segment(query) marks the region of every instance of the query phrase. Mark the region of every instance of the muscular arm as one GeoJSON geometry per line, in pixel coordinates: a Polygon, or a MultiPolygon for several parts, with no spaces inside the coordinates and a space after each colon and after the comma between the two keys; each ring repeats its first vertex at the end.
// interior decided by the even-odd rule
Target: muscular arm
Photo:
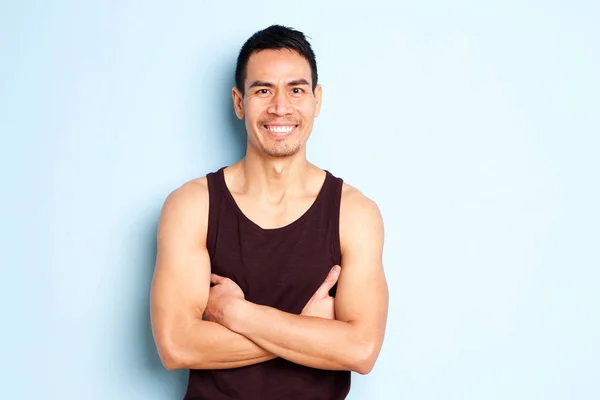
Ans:
{"type": "Polygon", "coordinates": [[[205,244],[206,238],[208,207],[208,194],[205,180],[186,184],[171,194],[165,202],[160,218],[157,237],[157,258],[151,290],[151,317],[153,334],[161,360],[167,369],[210,369],[233,368],[254,364],[275,358],[276,357],[243,336],[216,323],[202,320],[202,316],[207,304],[210,287],[210,260],[205,244]]]}
{"type": "Polygon", "coordinates": [[[383,225],[377,206],[358,191],[351,189],[345,191],[342,204],[340,229],[342,253],[342,261],[335,304],[336,320],[332,320],[289,314],[270,307],[260,306],[244,301],[237,301],[226,307],[221,323],[251,340],[272,353],[293,362],[320,369],[341,370],[350,370],[365,374],[371,371],[381,349],[387,319],[388,291],[382,265],[383,225]]]}

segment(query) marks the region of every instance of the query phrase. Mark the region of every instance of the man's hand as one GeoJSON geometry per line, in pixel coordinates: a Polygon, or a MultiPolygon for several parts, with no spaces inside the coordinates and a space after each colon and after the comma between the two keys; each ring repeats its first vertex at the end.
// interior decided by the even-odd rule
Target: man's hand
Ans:
{"type": "MultiPolygon", "coordinates": [[[[245,300],[244,294],[240,287],[231,279],[214,274],[211,274],[211,281],[214,285],[210,290],[207,305],[203,315],[203,319],[225,325],[226,313],[232,311],[236,303],[239,305],[241,300],[245,300]]],[[[301,315],[307,316],[318,317],[326,319],[335,319],[335,298],[329,295],[330,289],[337,283],[340,272],[340,266],[337,265],[332,268],[324,281],[311,298],[302,310],[301,315]]]]}
{"type": "Polygon", "coordinates": [[[225,325],[225,316],[228,311],[231,311],[235,304],[245,300],[245,295],[239,286],[231,279],[214,274],[211,274],[211,281],[214,285],[210,290],[206,308],[203,315],[203,319],[225,325]]]}
{"type": "Polygon", "coordinates": [[[328,319],[335,319],[335,298],[329,295],[329,290],[337,283],[340,272],[340,266],[336,264],[330,271],[325,280],[302,310],[301,315],[307,316],[318,317],[328,319]]]}

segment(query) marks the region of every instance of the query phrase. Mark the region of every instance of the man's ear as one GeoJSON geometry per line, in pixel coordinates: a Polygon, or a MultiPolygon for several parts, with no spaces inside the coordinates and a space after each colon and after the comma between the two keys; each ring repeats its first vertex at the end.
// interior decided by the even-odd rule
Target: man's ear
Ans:
{"type": "Polygon", "coordinates": [[[318,83],[314,91],[315,101],[316,99],[315,117],[319,117],[322,101],[322,86],[318,83]]]}
{"type": "Polygon", "coordinates": [[[243,95],[235,86],[232,90],[232,98],[235,112],[237,117],[241,120],[243,120],[245,115],[244,110],[243,99],[243,95]]]}

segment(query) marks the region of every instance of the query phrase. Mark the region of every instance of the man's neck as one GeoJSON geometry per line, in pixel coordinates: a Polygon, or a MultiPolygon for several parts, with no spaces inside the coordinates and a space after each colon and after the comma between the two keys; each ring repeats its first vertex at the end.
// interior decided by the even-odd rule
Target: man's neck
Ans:
{"type": "Polygon", "coordinates": [[[286,196],[291,195],[299,194],[305,191],[308,180],[314,166],[308,162],[303,152],[301,152],[289,157],[269,157],[259,156],[249,152],[240,162],[240,174],[243,180],[244,192],[250,195],[264,197],[272,201],[278,201],[286,196]]]}

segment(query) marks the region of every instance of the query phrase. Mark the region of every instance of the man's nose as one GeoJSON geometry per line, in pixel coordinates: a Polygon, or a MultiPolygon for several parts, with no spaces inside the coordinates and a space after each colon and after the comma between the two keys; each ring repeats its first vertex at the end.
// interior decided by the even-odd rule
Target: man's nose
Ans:
{"type": "Polygon", "coordinates": [[[271,104],[268,111],[269,113],[281,116],[287,115],[292,113],[292,109],[291,105],[290,100],[287,95],[283,92],[279,91],[273,96],[271,104]]]}

